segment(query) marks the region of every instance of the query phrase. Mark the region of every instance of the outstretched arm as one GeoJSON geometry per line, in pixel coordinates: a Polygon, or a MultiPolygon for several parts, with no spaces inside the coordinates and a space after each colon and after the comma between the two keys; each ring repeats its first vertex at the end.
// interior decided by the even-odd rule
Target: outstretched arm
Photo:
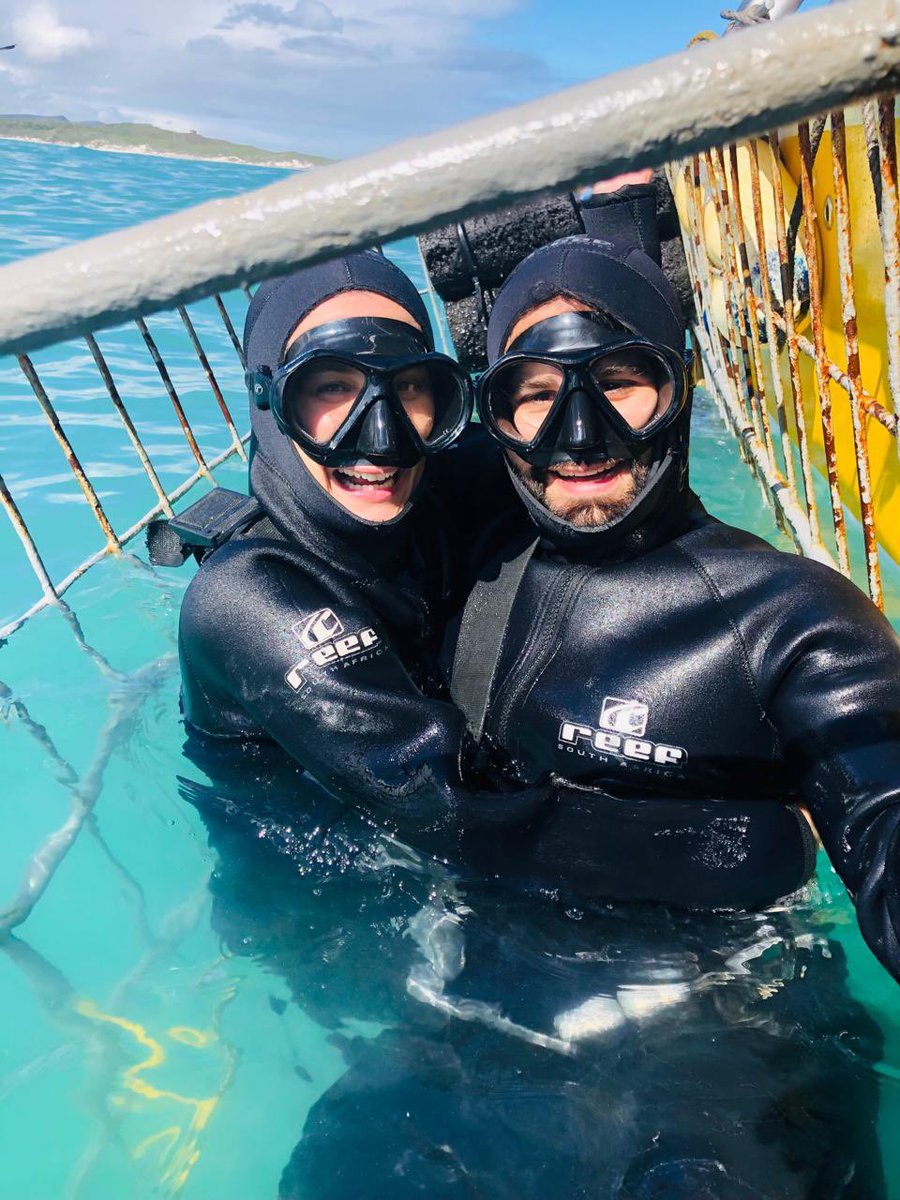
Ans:
{"type": "Polygon", "coordinates": [[[862,594],[846,580],[828,577],[822,600],[800,615],[785,659],[786,667],[770,709],[789,761],[798,772],[803,802],[808,806],[827,853],[854,899],[861,931],[867,943],[890,973],[900,980],[900,644],[889,624],[862,594]]]}

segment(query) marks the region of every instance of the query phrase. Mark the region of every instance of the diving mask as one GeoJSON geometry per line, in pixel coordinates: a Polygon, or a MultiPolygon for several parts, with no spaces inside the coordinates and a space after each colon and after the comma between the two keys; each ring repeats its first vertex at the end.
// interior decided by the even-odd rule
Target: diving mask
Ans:
{"type": "Polygon", "coordinates": [[[562,459],[624,459],[637,457],[666,429],[670,427],[683,410],[690,390],[685,361],[674,350],[611,329],[584,312],[567,312],[538,323],[519,336],[507,352],[484,373],[478,384],[478,406],[482,421],[500,443],[534,465],[545,466],[562,459]]]}
{"type": "Polygon", "coordinates": [[[473,402],[471,381],[461,367],[446,355],[430,352],[421,331],[403,321],[366,317],[338,321],[309,330],[291,343],[289,360],[271,374],[265,370],[249,371],[246,379],[259,408],[270,408],[278,428],[315,461],[330,468],[350,465],[364,459],[376,465],[408,467],[452,444],[470,420],[473,402]]]}

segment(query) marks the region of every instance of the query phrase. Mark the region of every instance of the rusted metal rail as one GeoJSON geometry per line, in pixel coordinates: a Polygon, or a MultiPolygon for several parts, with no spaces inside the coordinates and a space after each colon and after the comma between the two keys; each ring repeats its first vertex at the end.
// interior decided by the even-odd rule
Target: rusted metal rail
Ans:
{"type": "Polygon", "coordinates": [[[697,155],[668,167],[682,223],[695,301],[694,328],[706,380],[796,545],[805,553],[828,560],[864,585],[877,605],[884,607],[883,555],[900,562],[900,478],[897,454],[900,406],[900,248],[895,95],[878,96],[860,111],[835,109],[812,126],[806,121],[697,155]],[[883,291],[872,267],[883,262],[883,291]]]}
{"type": "MultiPolygon", "coordinates": [[[[142,318],[134,322],[155,366],[197,468],[167,491],[129,412],[105,355],[91,333],[84,338],[110,403],[125,430],[136,459],[156,495],[156,503],[124,529],[115,530],[87,470],[76,454],[59,413],[32,359],[22,354],[17,361],[58,445],[103,535],[104,545],[86,556],[60,579],[53,582],[32,533],[11,488],[0,474],[0,504],[6,513],[40,587],[41,594],[23,613],[0,627],[0,644],[30,618],[49,606],[60,606],[60,597],[91,568],[111,554],[117,554],[157,516],[173,514],[173,504],[201,480],[214,483],[212,471],[234,455],[246,460],[245,446],[250,433],[240,435],[187,309],[179,308],[178,312],[191,346],[212,390],[230,438],[230,446],[210,459],[203,453],[155,339],[142,318]]],[[[235,329],[221,296],[215,295],[216,308],[242,371],[243,357],[235,329]]]]}

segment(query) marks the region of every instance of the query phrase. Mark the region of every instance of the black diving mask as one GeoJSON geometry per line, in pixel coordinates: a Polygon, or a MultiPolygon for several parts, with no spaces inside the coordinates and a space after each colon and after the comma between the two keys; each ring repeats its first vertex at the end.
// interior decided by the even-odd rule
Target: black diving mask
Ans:
{"type": "Polygon", "coordinates": [[[672,348],[613,330],[584,312],[567,312],[535,324],[516,339],[508,351],[483,374],[478,385],[478,407],[482,422],[500,443],[534,465],[547,466],[562,460],[628,459],[638,457],[683,411],[690,389],[685,359],[672,348]]]}
{"type": "Polygon", "coordinates": [[[322,325],[299,336],[290,346],[290,359],[271,374],[265,369],[249,372],[246,379],[259,408],[270,408],[278,428],[315,461],[329,467],[347,466],[362,460],[384,466],[409,467],[451,445],[470,420],[473,406],[472,383],[460,365],[446,355],[430,352],[422,332],[405,322],[381,318],[353,318],[322,325]]]}

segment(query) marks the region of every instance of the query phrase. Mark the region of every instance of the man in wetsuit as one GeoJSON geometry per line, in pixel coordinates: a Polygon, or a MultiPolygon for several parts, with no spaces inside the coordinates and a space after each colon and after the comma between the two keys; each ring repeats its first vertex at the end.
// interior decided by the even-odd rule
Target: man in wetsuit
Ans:
{"type": "MultiPolygon", "coordinates": [[[[685,367],[683,324],[674,295],[661,272],[641,251],[576,236],[537,251],[510,276],[491,313],[488,344],[491,367],[478,384],[481,419],[502,446],[531,529],[502,547],[500,559],[518,558],[520,579],[502,593],[513,598],[495,661],[484,723],[485,737],[509,753],[526,779],[553,773],[571,784],[534,831],[534,860],[550,873],[566,854],[559,881],[598,895],[716,907],[754,907],[793,892],[813,873],[814,845],[803,810],[808,810],[830,858],[854,898],[862,932],[872,950],[895,976],[900,974],[900,652],[893,629],[856,587],[828,567],[781,551],[708,515],[688,487],[688,448],[691,390],[685,367]]],[[[468,705],[486,657],[476,602],[466,612],[456,653],[454,689],[468,705]]],[[[500,594],[488,571],[474,599],[500,594]]]]}

